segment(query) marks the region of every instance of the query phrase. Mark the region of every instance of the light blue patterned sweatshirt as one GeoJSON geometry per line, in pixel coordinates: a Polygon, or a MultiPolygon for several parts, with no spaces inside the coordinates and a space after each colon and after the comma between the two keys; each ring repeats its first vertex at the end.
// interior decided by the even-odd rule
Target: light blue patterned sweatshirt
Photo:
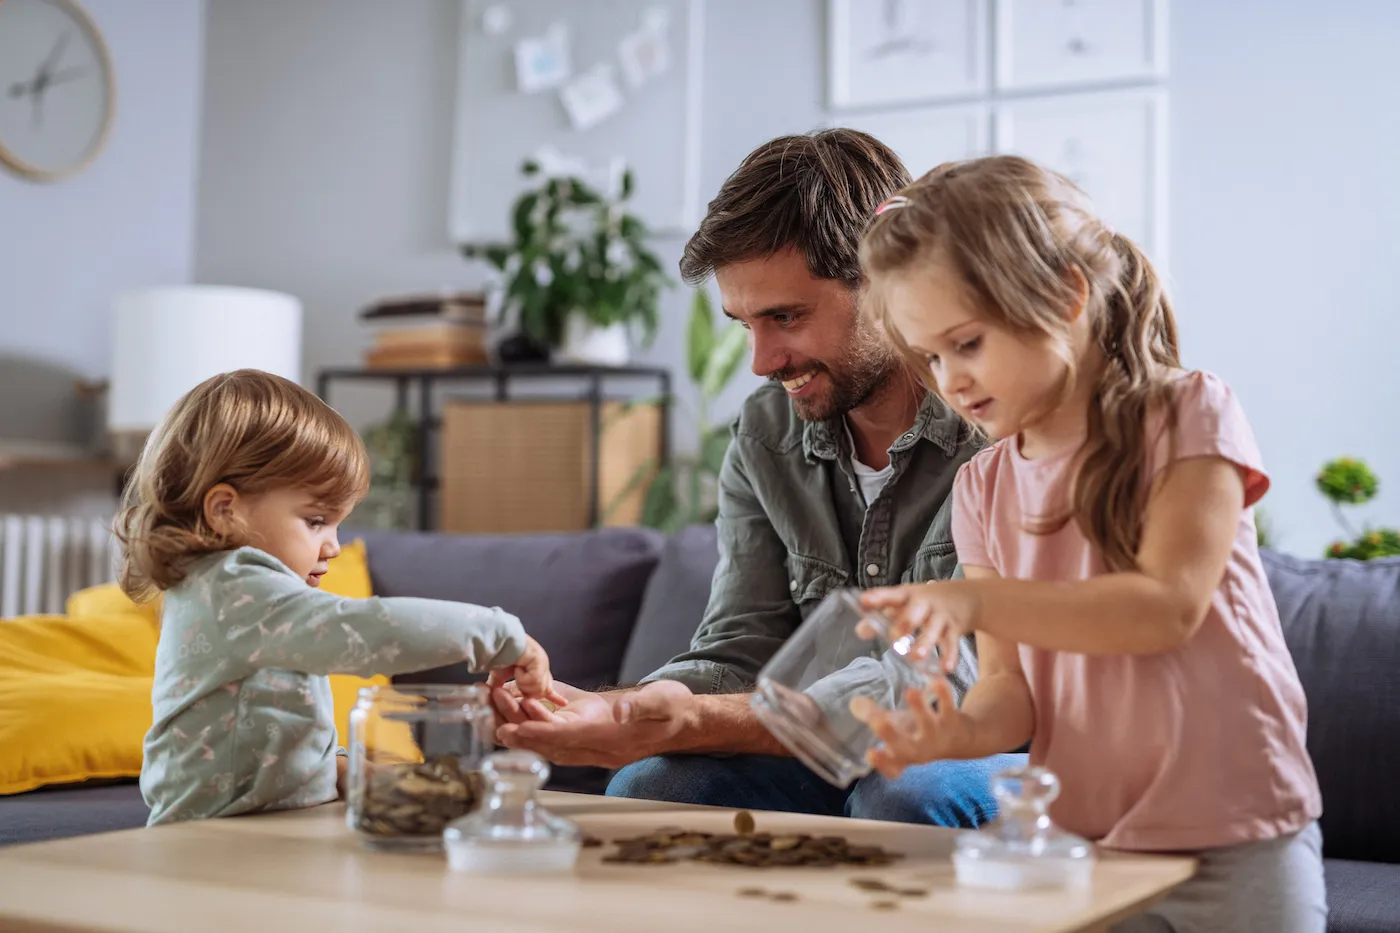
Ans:
{"type": "Polygon", "coordinates": [[[186,578],[165,594],[153,689],[154,721],[145,739],[140,787],[151,812],[147,824],[312,806],[337,799],[336,730],[328,674],[392,675],[466,660],[475,671],[512,664],[525,649],[525,633],[518,618],[498,608],[418,598],[344,598],[314,589],[279,560],[259,550],[247,547],[205,557],[192,565],[186,578]]]}

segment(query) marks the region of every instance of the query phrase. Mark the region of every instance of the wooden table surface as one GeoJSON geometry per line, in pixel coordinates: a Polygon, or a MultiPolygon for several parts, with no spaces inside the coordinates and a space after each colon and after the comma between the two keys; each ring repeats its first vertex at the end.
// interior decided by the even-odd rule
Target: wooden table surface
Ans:
{"type": "MultiPolygon", "coordinates": [[[[583,850],[573,874],[555,877],[489,878],[451,872],[444,856],[371,852],[346,828],[342,803],[307,810],[177,824],[0,848],[0,930],[167,933],[371,931],[390,933],[561,933],[649,933],[688,930],[716,933],[911,931],[926,933],[1095,930],[1145,907],[1192,874],[1194,862],[1183,858],[1102,855],[1090,891],[993,894],[957,887],[950,858],[955,831],[904,824],[755,811],[759,831],[838,835],[907,854],[890,868],[746,868],[702,864],[618,865],[599,861],[613,846],[583,850]],[[859,876],[927,890],[926,898],[901,898],[894,910],[876,910],[871,896],[849,883],[859,876]],[[749,886],[793,893],[789,902],[738,895],[749,886]]],[[[710,832],[732,832],[733,810],[546,792],[541,802],[604,841],[641,834],[669,825],[710,832]]]]}

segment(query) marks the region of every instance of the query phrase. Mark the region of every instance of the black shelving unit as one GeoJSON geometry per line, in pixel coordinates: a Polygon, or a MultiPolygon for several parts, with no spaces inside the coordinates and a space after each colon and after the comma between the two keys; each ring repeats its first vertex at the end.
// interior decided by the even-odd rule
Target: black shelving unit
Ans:
{"type": "Polygon", "coordinates": [[[441,383],[493,383],[495,401],[510,402],[510,384],[517,380],[583,380],[583,398],[590,403],[590,524],[596,524],[600,513],[598,482],[603,394],[605,382],[629,379],[656,379],[661,420],[659,457],[663,466],[670,457],[669,407],[671,395],[671,372],[665,368],[642,366],[609,367],[567,364],[523,364],[485,365],[440,369],[391,369],[329,368],[317,373],[317,394],[329,404],[332,381],[389,382],[395,386],[395,406],[398,411],[407,411],[416,387],[419,456],[418,529],[430,530],[433,524],[430,510],[431,496],[439,481],[431,459],[432,433],[441,426],[441,418],[434,411],[435,388],[441,383]]]}

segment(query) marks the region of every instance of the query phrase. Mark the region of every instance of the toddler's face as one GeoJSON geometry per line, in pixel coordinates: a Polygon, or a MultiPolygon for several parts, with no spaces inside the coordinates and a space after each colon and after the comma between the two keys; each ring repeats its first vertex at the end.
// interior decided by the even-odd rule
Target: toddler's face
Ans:
{"type": "Polygon", "coordinates": [[[912,349],[925,359],[941,396],[961,415],[993,438],[1012,437],[1044,413],[1047,400],[1054,398],[1069,369],[1049,338],[1022,334],[989,320],[975,304],[958,275],[946,262],[934,262],[886,278],[880,285],[893,325],[912,349]]]}
{"type": "Polygon", "coordinates": [[[233,506],[248,536],[248,543],[279,559],[312,586],[319,586],[320,579],[328,569],[327,562],[341,551],[337,536],[339,524],[348,512],[346,508],[329,506],[310,493],[300,489],[277,489],[251,496],[240,496],[233,506]]]}

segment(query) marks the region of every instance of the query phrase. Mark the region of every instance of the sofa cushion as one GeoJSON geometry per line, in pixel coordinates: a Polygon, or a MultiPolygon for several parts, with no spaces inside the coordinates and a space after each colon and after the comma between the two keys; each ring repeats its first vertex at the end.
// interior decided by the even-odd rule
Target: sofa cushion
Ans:
{"type": "Polygon", "coordinates": [[[49,788],[0,799],[0,845],[55,839],[145,826],[149,811],[135,782],[105,785],[83,785],[60,788],[49,788]]]}
{"type": "MultiPolygon", "coordinates": [[[[605,528],[586,532],[513,536],[458,535],[410,532],[364,532],[374,590],[378,596],[415,596],[498,606],[520,617],[527,631],[548,651],[555,678],[585,690],[615,684],[647,582],[661,553],[664,536],[644,528],[605,528]]],[[[458,664],[395,678],[402,682],[470,682],[484,679],[458,664]]]]}
{"type": "Polygon", "coordinates": [[[625,684],[634,684],[688,649],[708,604],[714,572],[718,561],[717,534],[714,525],[694,525],[682,529],[667,540],[658,565],[647,586],[634,632],[622,662],[620,681],[625,684]]]}
{"type": "Polygon", "coordinates": [[[1400,865],[1332,859],[1324,862],[1329,912],[1327,933],[1400,933],[1400,865]]]}
{"type": "Polygon", "coordinates": [[[1400,769],[1400,639],[1400,559],[1380,559],[1368,562],[1345,560],[1305,560],[1265,551],[1263,560],[1280,613],[1284,634],[1308,700],[1308,747],[1322,788],[1324,813],[1321,819],[1325,853],[1332,858],[1400,862],[1400,795],[1395,794],[1394,779],[1400,769]]]}

